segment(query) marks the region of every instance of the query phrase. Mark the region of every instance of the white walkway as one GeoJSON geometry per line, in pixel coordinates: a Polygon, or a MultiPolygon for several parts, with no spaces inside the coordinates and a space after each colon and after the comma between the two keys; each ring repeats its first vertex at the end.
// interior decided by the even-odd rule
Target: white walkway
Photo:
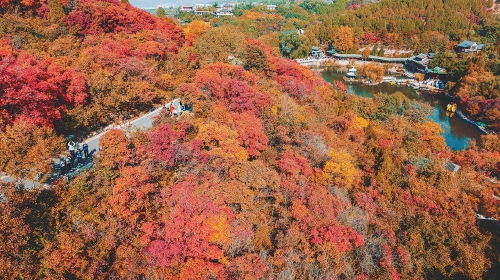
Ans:
{"type": "MultiPolygon", "coordinates": [[[[139,129],[143,129],[151,127],[152,125],[153,118],[159,115],[161,111],[165,109],[168,110],[171,104],[172,104],[177,112],[182,112],[183,110],[179,99],[176,99],[150,112],[135,119],[120,125],[111,125],[105,128],[103,132],[86,139],[79,143],[78,143],[80,147],[83,142],[85,142],[89,145],[89,154],[97,154],[99,150],[99,142],[101,137],[106,134],[109,130],[114,129],[130,130],[139,129]]],[[[35,187],[39,187],[42,185],[35,180],[28,180],[24,179],[23,182],[25,188],[29,189],[35,187]]],[[[4,173],[0,173],[0,181],[6,183],[10,183],[15,181],[19,179],[17,179],[8,175],[4,173]]],[[[54,163],[57,164],[59,163],[59,159],[54,159],[54,163]]],[[[48,185],[44,184],[44,187],[48,187],[48,185]]]]}

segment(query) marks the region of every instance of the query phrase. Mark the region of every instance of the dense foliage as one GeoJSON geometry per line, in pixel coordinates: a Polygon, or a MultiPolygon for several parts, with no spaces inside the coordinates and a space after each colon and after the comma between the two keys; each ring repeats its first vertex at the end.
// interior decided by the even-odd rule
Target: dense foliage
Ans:
{"type": "MultiPolygon", "coordinates": [[[[49,6],[43,4],[36,10],[38,16],[30,17],[28,11],[24,14],[8,13],[3,15],[1,19],[0,35],[3,35],[1,52],[2,76],[0,111],[0,125],[3,127],[24,116],[28,116],[36,124],[53,126],[54,122],[59,121],[58,126],[70,131],[77,130],[92,131],[115,120],[130,116],[146,110],[163,98],[170,87],[170,75],[166,61],[176,54],[185,41],[183,31],[168,19],[159,19],[145,12],[115,1],[61,1],[66,14],[59,24],[51,24],[49,6]]],[[[11,3],[11,9],[28,5],[26,1],[22,1],[18,4],[11,3]]]]}
{"type": "MultiPolygon", "coordinates": [[[[475,213],[500,219],[500,188],[493,178],[500,176],[500,149],[497,135],[487,135],[480,146],[453,153],[445,144],[438,125],[428,121],[429,107],[409,101],[403,94],[378,94],[372,99],[348,95],[343,83],[327,84],[320,75],[278,55],[272,36],[279,36],[279,30],[268,29],[259,40],[246,35],[244,21],[216,28],[193,20],[184,30],[167,17],[156,18],[119,1],[61,1],[65,15],[48,17],[51,5],[26,1],[1,1],[0,35],[2,39],[0,76],[5,83],[0,90],[3,133],[0,138],[0,166],[3,171],[23,173],[43,170],[46,160],[60,151],[60,141],[51,127],[64,131],[91,130],[146,111],[154,105],[176,97],[193,108],[177,119],[161,113],[150,130],[130,132],[111,130],[100,141],[101,148],[94,167],[71,181],[61,180],[49,188],[27,190],[16,184],[1,184],[0,235],[5,242],[0,247],[0,273],[4,278],[47,279],[263,279],[289,278],[304,279],[387,279],[440,278],[481,279],[491,267],[498,269],[498,251],[491,247],[490,235],[476,225],[475,213]],[[444,167],[449,160],[462,166],[456,175],[444,167]],[[4,151],[15,147],[15,158],[10,158],[4,151]],[[36,112],[38,100],[44,100],[41,113],[36,112]],[[34,166],[32,170],[21,170],[23,166],[34,166]]],[[[289,27],[302,24],[309,16],[302,7],[280,10],[268,22],[285,19],[289,27]]],[[[319,7],[302,6],[321,15],[319,7]]],[[[245,10],[241,14],[250,20],[253,15],[245,10]]],[[[366,68],[367,75],[378,73],[366,68]]]]}

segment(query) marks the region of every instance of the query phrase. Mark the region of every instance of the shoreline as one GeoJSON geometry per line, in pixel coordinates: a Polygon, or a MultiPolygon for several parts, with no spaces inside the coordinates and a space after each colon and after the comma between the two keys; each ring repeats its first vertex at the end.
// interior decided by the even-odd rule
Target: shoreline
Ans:
{"type": "Polygon", "coordinates": [[[488,135],[490,132],[484,128],[480,126],[474,121],[468,118],[464,115],[460,109],[457,109],[456,111],[456,115],[460,117],[463,120],[473,125],[479,129],[482,132],[486,135],[488,135]]]}
{"type": "MultiPolygon", "coordinates": [[[[461,119],[475,126],[479,131],[485,135],[492,133],[497,135],[498,131],[492,130],[481,126],[476,122],[480,122],[471,119],[466,116],[462,111],[458,109],[456,112],[457,116],[461,119]]],[[[325,63],[318,63],[314,64],[314,66],[318,66],[322,68],[323,69],[313,69],[319,72],[323,71],[325,67],[340,67],[345,66],[329,59],[324,59],[320,62],[327,62],[325,63]]],[[[367,85],[371,85],[373,84],[364,83],[358,80],[353,80],[347,81],[344,78],[344,82],[354,82],[361,83],[367,85]]],[[[450,98],[447,94],[442,97],[446,98],[450,98]]],[[[443,94],[439,94],[433,93],[436,95],[441,95],[443,94]]],[[[429,95],[431,93],[425,92],[429,95]]],[[[307,66],[309,65],[305,65],[303,66],[307,66]]]]}

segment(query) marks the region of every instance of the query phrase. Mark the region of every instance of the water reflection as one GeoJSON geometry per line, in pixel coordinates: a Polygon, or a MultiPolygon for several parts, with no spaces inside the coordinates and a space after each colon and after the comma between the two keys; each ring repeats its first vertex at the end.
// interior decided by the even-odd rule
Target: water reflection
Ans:
{"type": "MultiPolygon", "coordinates": [[[[445,139],[447,145],[453,150],[460,150],[468,147],[472,138],[479,142],[482,132],[473,125],[463,120],[456,115],[451,117],[446,116],[446,101],[434,95],[422,94],[408,87],[402,87],[392,86],[387,83],[383,83],[373,86],[364,85],[360,83],[346,84],[348,93],[355,94],[360,96],[371,97],[375,94],[381,92],[391,94],[399,91],[412,100],[417,100],[429,104],[432,108],[432,113],[429,118],[440,125],[444,131],[442,135],[445,139]]],[[[329,82],[336,80],[342,81],[347,69],[326,68],[321,73],[324,79],[329,82]]]]}

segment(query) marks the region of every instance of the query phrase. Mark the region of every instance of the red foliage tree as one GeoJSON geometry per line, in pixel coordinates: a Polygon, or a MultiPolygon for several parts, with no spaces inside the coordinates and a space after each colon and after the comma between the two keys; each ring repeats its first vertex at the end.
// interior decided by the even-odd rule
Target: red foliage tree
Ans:
{"type": "Polygon", "coordinates": [[[113,190],[113,195],[111,199],[111,204],[114,205],[112,212],[116,215],[123,218],[127,223],[131,223],[133,227],[137,225],[134,223],[138,220],[139,216],[143,215],[143,212],[150,206],[147,202],[149,195],[154,192],[155,188],[151,181],[151,179],[147,172],[146,168],[142,166],[136,167],[125,167],[120,170],[120,177],[116,178],[113,190]]]}
{"type": "Polygon", "coordinates": [[[278,163],[280,170],[286,174],[294,175],[298,175],[300,172],[304,175],[308,176],[312,175],[313,171],[309,164],[307,159],[295,153],[291,152],[285,152],[281,159],[278,163]]]}
{"type": "Polygon", "coordinates": [[[258,113],[264,106],[269,106],[270,98],[266,95],[261,93],[254,89],[256,78],[252,73],[246,72],[242,67],[219,63],[217,64],[207,65],[197,72],[196,79],[196,85],[209,94],[216,100],[223,102],[230,111],[240,112],[248,110],[258,113]]]}
{"type": "Polygon", "coordinates": [[[171,208],[170,213],[163,221],[162,228],[152,224],[146,224],[143,228],[144,235],[140,238],[145,246],[144,252],[149,258],[152,265],[159,267],[179,267],[181,271],[181,277],[187,279],[205,279],[209,276],[221,278],[226,278],[223,265],[228,263],[221,248],[226,242],[228,227],[234,217],[229,209],[221,209],[203,194],[197,194],[195,185],[188,181],[171,187],[171,195],[165,198],[164,205],[171,208]],[[193,269],[193,264],[198,269],[193,269]]]}
{"type": "Polygon", "coordinates": [[[75,69],[64,69],[58,64],[49,59],[41,61],[24,51],[18,51],[11,47],[8,39],[3,39],[0,48],[0,129],[22,118],[34,124],[52,126],[54,121],[59,120],[66,110],[86,102],[85,82],[82,75],[75,69]]]}
{"type": "Polygon", "coordinates": [[[327,84],[325,80],[321,76],[291,60],[280,59],[279,61],[276,61],[276,75],[274,78],[282,87],[284,92],[288,93],[291,96],[301,101],[310,100],[319,97],[319,93],[317,89],[320,86],[326,86],[327,84]]]}
{"type": "Polygon", "coordinates": [[[178,28],[173,21],[163,20],[152,15],[145,11],[135,8],[130,5],[121,5],[116,1],[79,1],[77,5],[64,19],[67,27],[82,35],[87,35],[107,33],[123,33],[127,34],[134,33],[145,30],[155,30],[159,34],[167,35],[170,41],[167,45],[171,51],[175,51],[185,42],[183,30],[178,28]],[[175,45],[168,46],[172,43],[175,45]]]}
{"type": "Polygon", "coordinates": [[[345,226],[335,225],[330,226],[325,226],[311,230],[311,237],[312,235],[311,242],[313,244],[322,244],[326,242],[330,242],[334,244],[337,250],[342,253],[344,252],[353,250],[355,246],[356,247],[362,246],[365,244],[364,237],[351,228],[345,226]]]}
{"type": "Polygon", "coordinates": [[[161,124],[156,130],[149,132],[149,138],[151,142],[151,147],[154,154],[154,158],[163,164],[168,167],[173,167],[191,160],[199,160],[206,163],[207,156],[200,148],[202,144],[200,141],[187,142],[187,130],[191,130],[192,128],[190,124],[186,122],[180,122],[175,125],[169,123],[161,124]]]}
{"type": "Polygon", "coordinates": [[[241,146],[243,146],[247,151],[249,156],[255,157],[259,155],[261,151],[265,150],[269,141],[267,137],[263,131],[263,124],[261,119],[256,117],[254,114],[247,112],[243,112],[240,114],[235,113],[231,114],[235,126],[238,133],[238,138],[241,146]]]}
{"type": "Polygon", "coordinates": [[[39,8],[39,7],[47,1],[43,0],[39,1],[35,0],[0,0],[0,12],[5,13],[5,12],[10,10],[19,9],[20,12],[32,12],[36,10],[34,9],[39,8]]]}

